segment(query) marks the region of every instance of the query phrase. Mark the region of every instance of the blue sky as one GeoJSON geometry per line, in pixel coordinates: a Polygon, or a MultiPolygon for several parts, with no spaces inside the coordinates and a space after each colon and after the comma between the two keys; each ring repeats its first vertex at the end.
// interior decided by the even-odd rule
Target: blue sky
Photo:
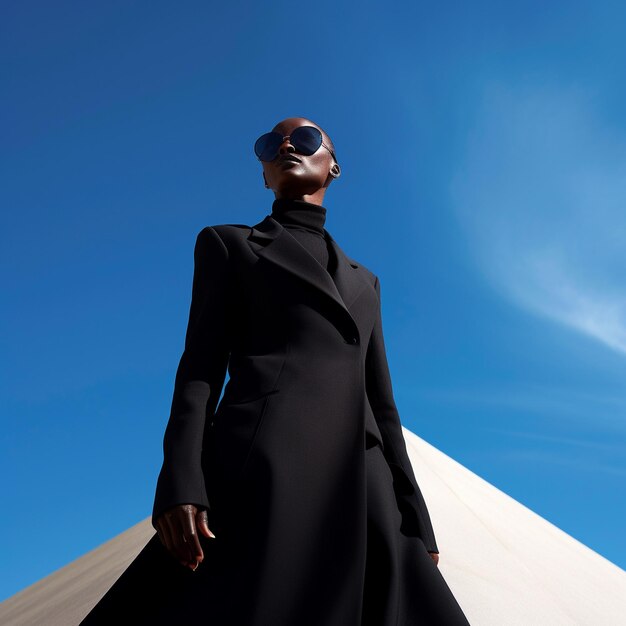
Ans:
{"type": "Polygon", "coordinates": [[[2,283],[2,430],[0,460],[4,514],[0,519],[0,600],[78,557],[150,514],[173,386],[188,313],[195,236],[206,224],[259,222],[271,209],[273,194],[265,188],[252,148],[255,139],[285,116],[307,116],[329,131],[343,172],[326,195],[327,228],[347,253],[381,277],[386,343],[402,423],[441,450],[621,567],[626,567],[626,542],[623,531],[626,496],[626,214],[626,104],[623,3],[541,2],[344,3],[108,2],[4,2],[0,19],[2,151],[0,169],[2,283]]]}

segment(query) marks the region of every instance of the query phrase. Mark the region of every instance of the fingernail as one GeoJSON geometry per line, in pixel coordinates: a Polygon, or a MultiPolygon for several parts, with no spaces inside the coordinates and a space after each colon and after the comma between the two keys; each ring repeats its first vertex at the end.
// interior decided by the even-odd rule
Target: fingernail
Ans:
{"type": "Polygon", "coordinates": [[[209,534],[211,538],[216,538],[216,536],[212,533],[214,532],[209,531],[209,534]]]}

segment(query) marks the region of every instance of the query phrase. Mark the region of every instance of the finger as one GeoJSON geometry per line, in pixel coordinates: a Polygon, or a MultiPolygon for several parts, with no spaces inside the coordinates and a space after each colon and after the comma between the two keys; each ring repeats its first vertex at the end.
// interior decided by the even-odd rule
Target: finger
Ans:
{"type": "Polygon", "coordinates": [[[202,562],[204,555],[200,544],[195,521],[195,512],[191,510],[187,510],[184,519],[183,533],[192,556],[197,562],[202,562]]]}
{"type": "Polygon", "coordinates": [[[208,526],[208,515],[206,510],[203,510],[198,513],[196,523],[199,530],[208,538],[215,538],[215,536],[208,526]]]}
{"type": "Polygon", "coordinates": [[[160,528],[160,525],[158,520],[154,525],[154,527],[155,529],[160,542],[164,545],[165,545],[164,542],[160,528]]]}
{"type": "Polygon", "coordinates": [[[171,554],[175,559],[176,557],[174,547],[171,535],[171,532],[168,521],[162,517],[160,527],[164,544],[167,549],[171,554]]]}
{"type": "Polygon", "coordinates": [[[190,553],[183,536],[182,525],[179,520],[179,516],[183,511],[177,510],[166,518],[168,523],[169,536],[172,548],[171,551],[174,556],[182,565],[187,566],[190,560],[190,553]]]}
{"type": "Polygon", "coordinates": [[[157,535],[161,544],[164,546],[162,547],[167,547],[164,539],[162,531],[159,525],[157,525],[156,528],[157,535]]]}
{"type": "Polygon", "coordinates": [[[185,554],[184,543],[182,539],[180,525],[177,521],[177,510],[174,509],[164,514],[164,533],[168,546],[168,548],[172,556],[183,565],[187,565],[189,558],[187,554],[185,554]]]}

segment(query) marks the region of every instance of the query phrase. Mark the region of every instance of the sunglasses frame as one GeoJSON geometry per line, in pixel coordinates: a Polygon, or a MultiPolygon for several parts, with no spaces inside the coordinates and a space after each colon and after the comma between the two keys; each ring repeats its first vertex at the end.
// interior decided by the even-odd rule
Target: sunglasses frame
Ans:
{"type": "MultiPolygon", "coordinates": [[[[260,136],[256,141],[254,145],[254,150],[258,160],[264,162],[271,162],[275,160],[279,153],[280,146],[283,144],[286,139],[291,139],[291,135],[281,137],[280,133],[276,131],[271,131],[260,136]],[[256,147],[259,141],[264,137],[265,137],[270,135],[274,135],[281,138],[281,140],[275,154],[271,160],[262,160],[260,156],[256,152],[256,147]]],[[[333,157],[334,160],[337,161],[334,151],[329,148],[324,142],[322,133],[318,128],[308,125],[298,127],[292,131],[292,134],[300,129],[305,128],[313,129],[319,133],[320,137],[320,145],[315,151],[308,155],[303,156],[310,156],[318,151],[322,146],[328,150],[333,157]]],[[[297,154],[304,154],[299,152],[296,146],[293,144],[297,154]]]]}

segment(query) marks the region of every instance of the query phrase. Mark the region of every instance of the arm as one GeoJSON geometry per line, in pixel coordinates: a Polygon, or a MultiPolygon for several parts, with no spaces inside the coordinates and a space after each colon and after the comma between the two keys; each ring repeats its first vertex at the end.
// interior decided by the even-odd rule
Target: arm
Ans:
{"type": "Polygon", "coordinates": [[[376,276],[375,288],[378,296],[378,308],[376,320],[369,343],[366,356],[366,386],[368,398],[383,438],[384,454],[394,477],[394,488],[403,518],[407,518],[409,532],[420,537],[429,552],[439,552],[427,507],[418,485],[409,459],[398,413],[394,400],[384,341],[381,310],[380,283],[376,276]]]}
{"type": "Polygon", "coordinates": [[[226,329],[227,319],[227,278],[228,250],[214,228],[206,227],[197,236],[194,252],[194,271],[190,309],[184,349],[176,374],[171,411],[163,442],[164,458],[157,485],[151,523],[158,530],[156,520],[169,508],[183,504],[193,504],[200,509],[210,509],[206,492],[201,464],[201,456],[206,416],[213,412],[225,378],[229,352],[226,329]]]}

